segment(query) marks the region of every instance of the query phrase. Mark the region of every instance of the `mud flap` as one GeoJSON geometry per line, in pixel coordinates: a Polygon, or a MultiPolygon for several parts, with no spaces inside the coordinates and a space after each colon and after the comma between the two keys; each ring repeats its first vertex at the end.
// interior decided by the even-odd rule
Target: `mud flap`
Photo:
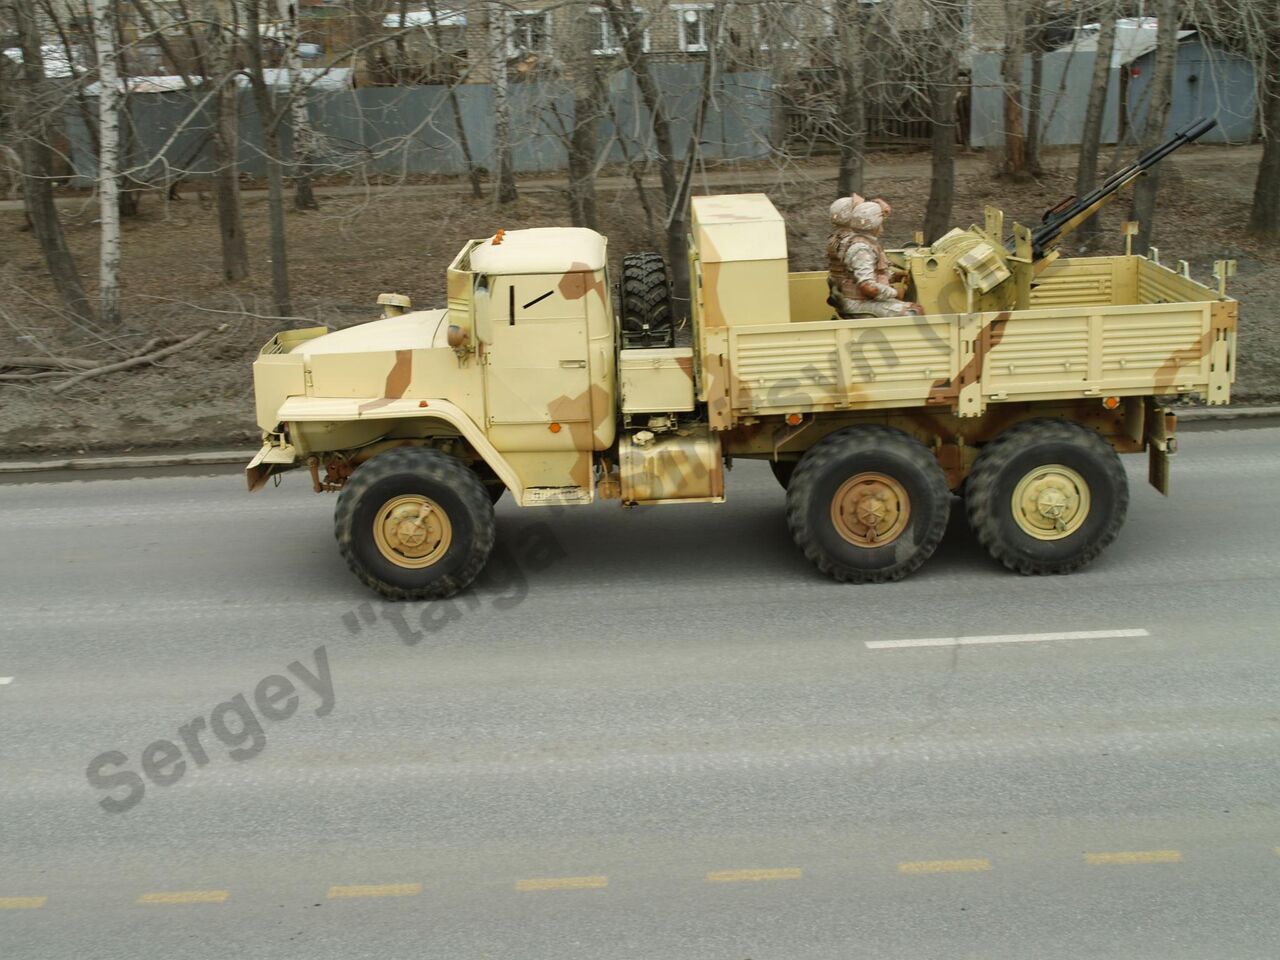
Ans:
{"type": "Polygon", "coordinates": [[[1149,454],[1148,480],[1151,485],[1163,495],[1168,496],[1170,485],[1170,459],[1177,451],[1176,426],[1176,415],[1165,408],[1159,407],[1149,400],[1145,421],[1145,438],[1149,454]]]}

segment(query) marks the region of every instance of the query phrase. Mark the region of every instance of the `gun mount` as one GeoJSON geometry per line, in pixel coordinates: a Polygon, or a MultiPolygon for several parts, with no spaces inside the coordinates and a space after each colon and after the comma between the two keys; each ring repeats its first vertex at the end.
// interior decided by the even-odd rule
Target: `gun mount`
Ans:
{"type": "Polygon", "coordinates": [[[1117,197],[1118,192],[1177,149],[1200,138],[1218,124],[1213,118],[1202,118],[1184,127],[1170,138],[1111,175],[1093,191],[1083,197],[1070,196],[1048,210],[1035,228],[1014,224],[1011,237],[1004,233],[1004,213],[993,207],[986,207],[984,225],[952,230],[932,244],[895,252],[894,259],[910,276],[906,298],[921,303],[926,314],[1019,309],[1027,309],[1034,278],[1057,257],[1056,244],[1117,197]]]}

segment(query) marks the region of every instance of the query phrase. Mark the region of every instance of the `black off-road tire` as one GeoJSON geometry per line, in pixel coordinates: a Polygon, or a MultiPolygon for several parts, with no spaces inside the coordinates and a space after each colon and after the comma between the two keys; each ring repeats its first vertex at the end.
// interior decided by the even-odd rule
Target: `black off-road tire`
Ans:
{"type": "Polygon", "coordinates": [[[670,285],[664,260],[659,253],[647,252],[627,255],[623,258],[620,290],[621,306],[620,314],[624,345],[651,347],[671,347],[675,344],[674,316],[670,285]]]}
{"type": "Polygon", "coordinates": [[[485,488],[491,503],[495,505],[500,501],[507,489],[505,484],[487,464],[482,461],[477,461],[472,466],[485,488]]]}
{"type": "Polygon", "coordinates": [[[791,481],[799,462],[798,460],[769,460],[769,464],[772,474],[784,490],[788,489],[791,481]]]}
{"type": "Polygon", "coordinates": [[[451,456],[429,448],[402,447],[379,454],[357,468],[339,494],[335,515],[335,533],[341,553],[358,580],[390,600],[424,600],[448,598],[467,588],[484,568],[494,545],[496,529],[490,493],[474,470],[451,456]],[[416,569],[399,566],[384,555],[375,538],[375,520],[382,507],[398,497],[423,496],[436,505],[448,519],[452,538],[441,556],[429,566],[416,569]]]}
{"type": "Polygon", "coordinates": [[[952,499],[943,470],[926,447],[902,432],[882,426],[859,426],[837,431],[815,444],[800,460],[787,491],[787,521],[794,538],[806,557],[828,576],[843,582],[874,583],[900,580],[920,567],[936,549],[946,529],[952,499]],[[840,532],[833,513],[833,501],[849,480],[864,474],[879,474],[899,485],[909,506],[902,530],[885,545],[857,545],[840,532]]]}
{"type": "Polygon", "coordinates": [[[978,540],[992,557],[1009,569],[1025,575],[1062,574],[1080,569],[1100,554],[1118,535],[1126,516],[1129,499],[1128,481],[1118,455],[1108,442],[1093,431],[1077,423],[1056,419],[1039,419],[1015,425],[983,448],[966,481],[965,498],[968,520],[978,540]],[[1015,516],[1014,494],[1020,482],[1037,468],[1060,464],[1075,472],[1087,484],[1089,499],[1088,511],[1078,527],[1060,539],[1043,540],[1025,531],[1015,516]]]}

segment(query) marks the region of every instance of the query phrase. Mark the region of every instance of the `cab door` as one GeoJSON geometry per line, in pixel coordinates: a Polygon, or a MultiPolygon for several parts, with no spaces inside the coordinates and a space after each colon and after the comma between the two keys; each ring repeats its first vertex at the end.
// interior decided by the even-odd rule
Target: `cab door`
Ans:
{"type": "Polygon", "coordinates": [[[589,357],[585,297],[566,298],[560,289],[562,276],[531,275],[488,277],[492,322],[491,339],[487,345],[486,388],[487,419],[490,425],[508,425],[591,422],[589,357]]]}

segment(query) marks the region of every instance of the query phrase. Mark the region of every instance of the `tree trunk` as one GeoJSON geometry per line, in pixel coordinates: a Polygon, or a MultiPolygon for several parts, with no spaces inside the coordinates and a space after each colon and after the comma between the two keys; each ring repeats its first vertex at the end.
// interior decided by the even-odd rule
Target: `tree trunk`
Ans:
{"type": "Polygon", "coordinates": [[[1028,175],[1024,113],[1022,103],[1026,30],[1025,0],[1005,0],[1006,38],[1002,67],[1003,91],[1004,162],[1002,171],[1008,176],[1021,180],[1028,175]]]}
{"type": "Polygon", "coordinates": [[[1034,1],[1031,7],[1032,23],[1030,27],[1031,43],[1031,78],[1028,92],[1027,127],[1025,146],[1026,169],[1033,177],[1042,174],[1040,159],[1043,94],[1043,69],[1044,39],[1043,27],[1044,5],[1034,1]]]}
{"type": "Polygon", "coordinates": [[[20,149],[23,177],[23,196],[27,213],[57,292],[67,309],[81,322],[94,323],[95,316],[86,294],[77,265],[67,245],[54,201],[52,171],[52,150],[49,143],[49,121],[60,98],[49,90],[44,71],[41,36],[32,6],[23,0],[11,4],[23,54],[22,74],[24,87],[15,98],[14,111],[21,140],[20,149]]]}
{"type": "Polygon", "coordinates": [[[961,39],[962,26],[957,5],[945,4],[940,7],[934,19],[934,41],[931,45],[931,74],[929,90],[931,125],[931,186],[925,214],[924,231],[926,243],[934,241],[946,233],[950,226],[955,187],[956,120],[956,94],[959,83],[959,69],[957,52],[961,39]]]}
{"type": "Polygon", "coordinates": [[[507,35],[504,5],[491,1],[488,5],[488,36],[490,47],[491,86],[494,104],[494,155],[496,171],[495,195],[497,203],[504,204],[513,202],[519,198],[513,169],[510,106],[508,96],[507,57],[507,35]]]}
{"type": "Polygon", "coordinates": [[[121,255],[120,216],[120,107],[122,96],[118,71],[114,0],[93,0],[92,19],[96,46],[99,83],[98,108],[99,147],[97,181],[100,227],[98,312],[101,322],[113,326],[120,325],[119,275],[121,255]]]}
{"type": "Polygon", "coordinates": [[[597,127],[601,109],[601,88],[596,69],[590,18],[580,17],[572,27],[566,59],[574,97],[572,124],[568,134],[567,167],[570,216],[574,225],[598,229],[596,202],[595,173],[598,151],[597,127]]]}
{"type": "MultiPolygon", "coordinates": [[[[1111,62],[1115,46],[1117,10],[1115,3],[1109,3],[1103,11],[1079,151],[1075,192],[1077,197],[1083,197],[1094,190],[1097,184],[1097,168],[1111,76],[1111,62]]],[[[1099,217],[1095,215],[1081,224],[1077,231],[1080,242],[1088,246],[1095,244],[1099,229],[1099,217]]]]}
{"type": "Polygon", "coordinates": [[[206,75],[206,82],[215,86],[213,138],[214,169],[212,176],[221,245],[221,254],[224,279],[230,282],[246,279],[250,273],[247,248],[243,224],[238,173],[238,96],[228,57],[227,25],[231,20],[228,0],[205,0],[204,15],[208,25],[204,46],[207,54],[200,61],[206,75]]]}
{"type": "MultiPolygon", "coordinates": [[[[1163,140],[1171,103],[1175,64],[1177,55],[1178,0],[1160,0],[1158,13],[1157,48],[1153,73],[1148,88],[1148,106],[1141,147],[1142,153],[1150,150],[1163,140]]],[[[1133,253],[1146,254],[1153,238],[1160,169],[1158,165],[1139,178],[1135,185],[1129,219],[1139,221],[1139,233],[1133,239],[1133,253]]]]}
{"type": "Polygon", "coordinates": [[[855,2],[837,3],[835,26],[838,51],[836,63],[838,108],[836,131],[839,153],[837,192],[841,197],[863,190],[866,131],[865,89],[863,64],[862,25],[859,4],[855,2]]]}
{"type": "Polygon", "coordinates": [[[264,155],[268,176],[268,199],[273,306],[277,316],[284,317],[292,314],[292,310],[288,268],[283,175],[278,130],[280,117],[275,110],[272,93],[265,81],[262,58],[258,0],[247,0],[246,6],[247,38],[250,79],[263,136],[264,155]]]}
{"type": "Polygon", "coordinates": [[[1258,169],[1247,231],[1253,235],[1268,240],[1280,240],[1280,28],[1274,27],[1268,32],[1264,54],[1256,59],[1261,81],[1261,100],[1260,107],[1263,123],[1263,154],[1258,169]]]}
{"type": "Polygon", "coordinates": [[[307,108],[307,90],[304,80],[299,45],[298,0],[278,0],[278,8],[284,32],[285,61],[289,76],[290,98],[289,103],[293,140],[294,205],[297,210],[315,210],[319,208],[313,189],[311,167],[315,152],[314,143],[315,139],[307,108]]]}

